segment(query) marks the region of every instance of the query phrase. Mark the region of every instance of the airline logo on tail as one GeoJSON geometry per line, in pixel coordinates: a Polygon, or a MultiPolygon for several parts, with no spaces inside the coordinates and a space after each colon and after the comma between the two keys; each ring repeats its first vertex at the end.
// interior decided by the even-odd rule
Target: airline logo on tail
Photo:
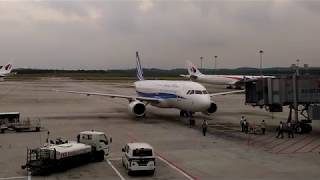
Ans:
{"type": "Polygon", "coordinates": [[[137,77],[140,81],[144,80],[143,74],[143,70],[141,66],[139,55],[138,50],[136,53],[136,60],[137,66],[136,64],[137,68],[136,66],[137,70],[137,77]]]}
{"type": "Polygon", "coordinates": [[[4,68],[6,71],[10,71],[12,69],[12,65],[10,64],[6,64],[4,67],[4,68]]]}
{"type": "Polygon", "coordinates": [[[12,67],[13,67],[11,63],[9,63],[3,66],[2,67],[0,70],[0,72],[10,73],[12,69],[12,67]]]}
{"type": "Polygon", "coordinates": [[[187,61],[187,68],[190,75],[193,76],[201,75],[201,73],[193,63],[189,61],[187,61]]]}
{"type": "Polygon", "coordinates": [[[11,63],[9,63],[3,66],[2,67],[0,70],[0,77],[4,77],[10,75],[13,67],[11,63]]]}

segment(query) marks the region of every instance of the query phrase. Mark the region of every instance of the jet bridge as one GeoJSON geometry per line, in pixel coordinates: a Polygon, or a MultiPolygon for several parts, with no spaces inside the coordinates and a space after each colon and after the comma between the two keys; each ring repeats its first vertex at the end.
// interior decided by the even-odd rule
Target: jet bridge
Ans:
{"type": "Polygon", "coordinates": [[[245,85],[246,89],[246,104],[248,105],[264,107],[267,110],[271,112],[282,112],[284,106],[288,106],[290,110],[288,121],[291,121],[292,113],[292,109],[294,112],[295,122],[311,122],[311,120],[320,120],[320,76],[312,76],[308,75],[298,76],[294,73],[293,75],[274,78],[262,78],[255,80],[247,81],[245,85]],[[304,117],[304,120],[299,121],[299,113],[300,111],[300,116],[304,117]]]}

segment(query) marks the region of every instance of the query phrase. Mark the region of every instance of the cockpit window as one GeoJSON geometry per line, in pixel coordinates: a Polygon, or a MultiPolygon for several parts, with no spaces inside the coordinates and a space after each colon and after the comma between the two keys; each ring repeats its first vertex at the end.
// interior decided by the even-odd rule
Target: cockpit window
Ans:
{"type": "Polygon", "coordinates": [[[194,90],[191,90],[189,94],[194,94],[194,90]]]}
{"type": "Polygon", "coordinates": [[[205,90],[201,91],[204,93],[202,94],[207,94],[209,93],[205,90]]]}
{"type": "Polygon", "coordinates": [[[190,91],[192,90],[188,90],[186,94],[188,94],[186,95],[190,94],[190,91]]]}
{"type": "Polygon", "coordinates": [[[198,94],[202,94],[202,91],[200,90],[196,90],[195,93],[198,94]]]}

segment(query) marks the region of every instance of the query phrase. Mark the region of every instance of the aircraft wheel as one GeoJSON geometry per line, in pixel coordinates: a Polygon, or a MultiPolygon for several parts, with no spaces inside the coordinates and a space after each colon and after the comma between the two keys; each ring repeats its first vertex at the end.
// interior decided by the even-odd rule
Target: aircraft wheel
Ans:
{"type": "Polygon", "coordinates": [[[180,117],[185,117],[186,116],[186,112],[182,110],[180,112],[180,117]]]}

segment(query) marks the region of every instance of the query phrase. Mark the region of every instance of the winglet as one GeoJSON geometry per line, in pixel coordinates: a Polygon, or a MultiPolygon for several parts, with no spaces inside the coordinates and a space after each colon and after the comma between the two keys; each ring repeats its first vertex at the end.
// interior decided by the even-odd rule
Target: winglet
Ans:
{"type": "Polygon", "coordinates": [[[137,72],[137,77],[140,81],[143,80],[144,80],[143,74],[143,70],[141,66],[140,59],[138,51],[136,51],[136,64],[137,62],[136,66],[137,72]]]}

